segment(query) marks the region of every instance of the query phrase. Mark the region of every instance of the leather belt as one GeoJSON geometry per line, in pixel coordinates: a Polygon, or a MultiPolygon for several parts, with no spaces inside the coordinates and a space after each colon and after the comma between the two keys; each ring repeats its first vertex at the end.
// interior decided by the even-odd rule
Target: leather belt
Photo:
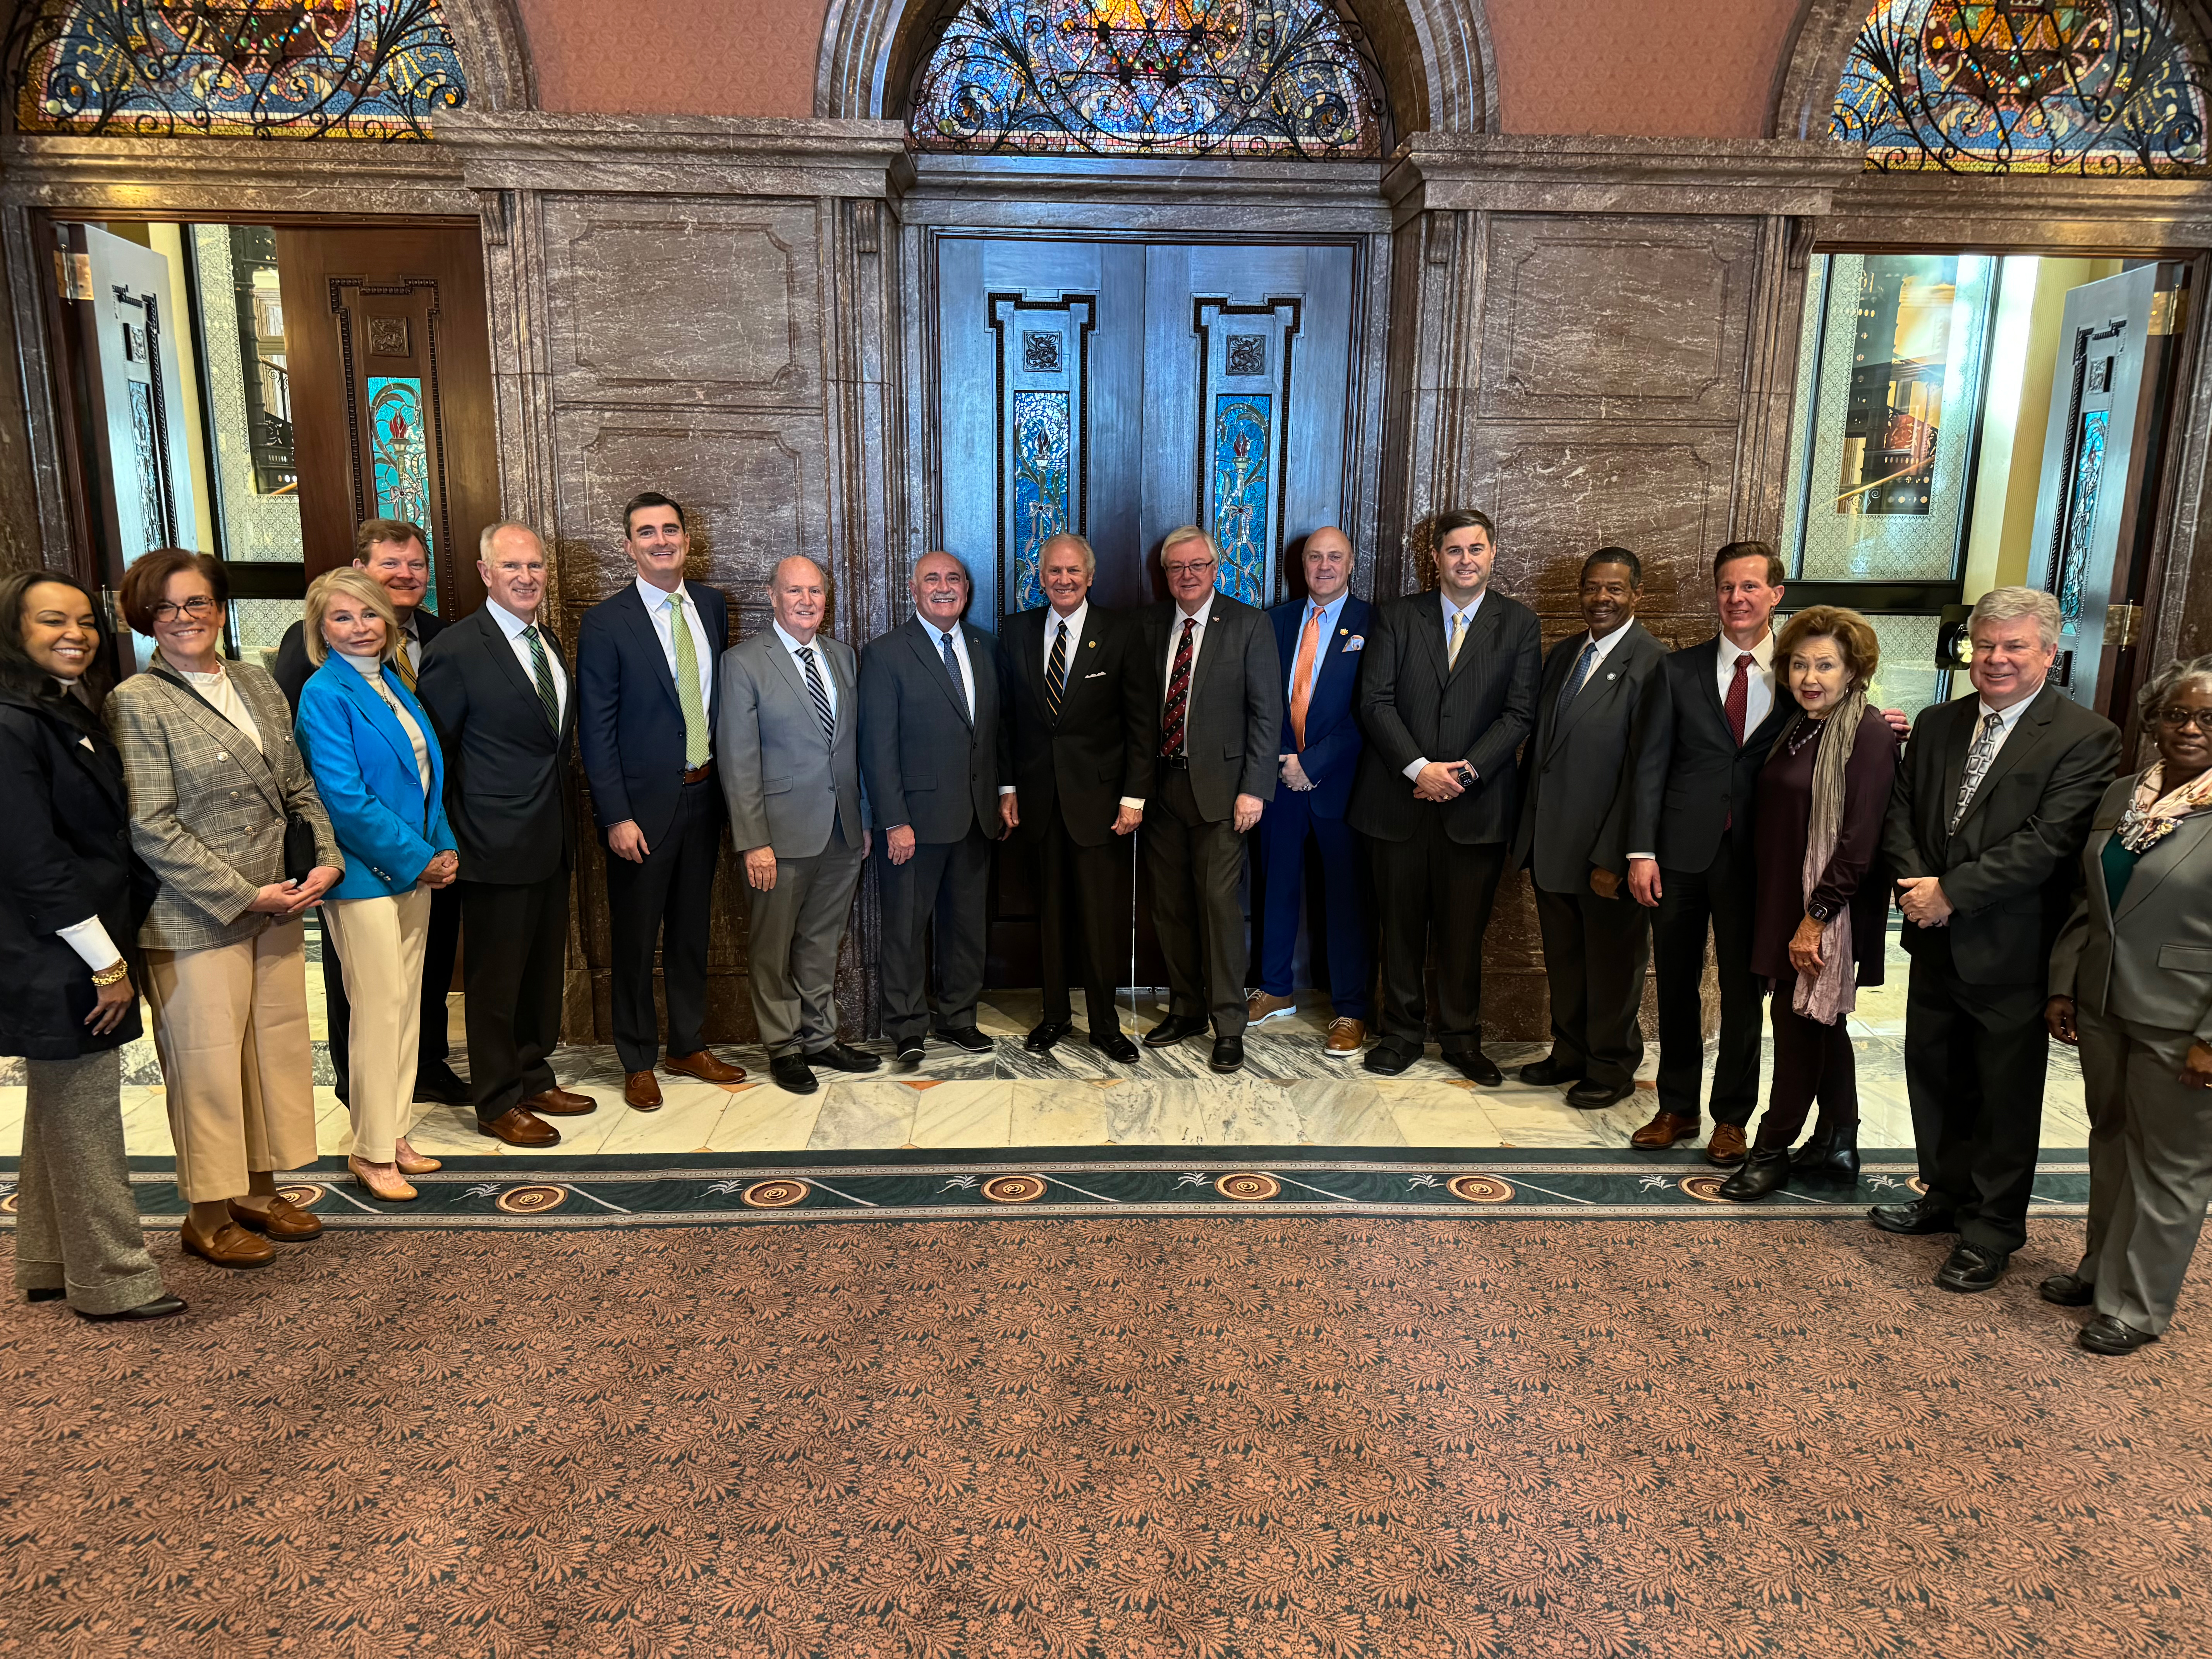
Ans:
{"type": "Polygon", "coordinates": [[[1189,770],[1189,758],[1186,756],[1163,757],[1159,758],[1158,764],[1169,769],[1182,770],[1189,770]]]}
{"type": "Polygon", "coordinates": [[[711,762],[680,774],[680,781],[687,785],[703,782],[712,775],[713,767],[711,762]]]}

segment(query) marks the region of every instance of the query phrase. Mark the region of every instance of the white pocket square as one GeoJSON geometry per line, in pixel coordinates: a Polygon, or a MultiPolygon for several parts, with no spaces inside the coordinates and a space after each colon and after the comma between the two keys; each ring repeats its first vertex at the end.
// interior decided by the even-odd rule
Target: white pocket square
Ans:
{"type": "Polygon", "coordinates": [[[88,737],[80,736],[79,744],[88,751],[94,751],[94,746],[88,737]]]}
{"type": "Polygon", "coordinates": [[[1088,679],[1105,677],[1105,671],[1098,671],[1085,675],[1082,678],[1088,679]]]}
{"type": "Polygon", "coordinates": [[[1358,652],[1364,649],[1364,638],[1359,635],[1352,635],[1346,638],[1342,647],[1342,651],[1346,653],[1358,652]]]}

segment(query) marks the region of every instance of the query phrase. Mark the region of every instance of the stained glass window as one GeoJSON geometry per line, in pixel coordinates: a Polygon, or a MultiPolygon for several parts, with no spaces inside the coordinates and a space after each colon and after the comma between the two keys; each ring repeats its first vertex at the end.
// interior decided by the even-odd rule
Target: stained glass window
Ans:
{"type": "Polygon", "coordinates": [[[434,112],[461,106],[468,97],[461,64],[435,0],[228,0],[228,3],[148,3],[146,0],[32,0],[20,8],[9,32],[7,58],[21,131],[162,137],[427,138],[434,112]]]}
{"type": "Polygon", "coordinates": [[[1370,157],[1382,154],[1386,106],[1357,25],[1322,0],[963,0],[925,60],[914,90],[910,130],[918,146],[930,149],[1370,157]]]}
{"type": "Polygon", "coordinates": [[[2118,175],[2171,173],[2204,162],[2206,111],[2203,74],[2165,9],[2149,0],[1876,0],[1846,64],[1834,104],[1831,136],[1867,143],[1869,169],[2118,175]]]}

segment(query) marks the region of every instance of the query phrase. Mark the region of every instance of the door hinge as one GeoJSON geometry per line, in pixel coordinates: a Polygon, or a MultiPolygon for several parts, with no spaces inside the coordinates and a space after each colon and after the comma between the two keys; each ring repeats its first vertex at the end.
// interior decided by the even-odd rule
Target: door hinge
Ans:
{"type": "Polygon", "coordinates": [[[2147,331],[2150,337],[2174,334],[2180,331],[2185,316],[2186,291],[2177,289],[2159,291],[2153,295],[2147,331]]]}
{"type": "Polygon", "coordinates": [[[2133,604],[2119,604],[2108,605],[2104,635],[2104,644],[2107,649],[2125,649],[2133,647],[2141,636],[2143,617],[2142,606],[2133,604]]]}
{"type": "Polygon", "coordinates": [[[53,252],[58,295],[63,299],[71,301],[88,301],[94,298],[90,258],[88,252],[70,252],[57,248],[53,252]]]}

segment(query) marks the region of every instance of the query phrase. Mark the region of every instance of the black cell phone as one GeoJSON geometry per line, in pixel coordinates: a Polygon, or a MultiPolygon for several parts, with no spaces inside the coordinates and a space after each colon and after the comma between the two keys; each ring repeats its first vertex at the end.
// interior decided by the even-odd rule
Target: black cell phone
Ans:
{"type": "Polygon", "coordinates": [[[1476,786],[1477,780],[1476,775],[1471,768],[1463,763],[1457,769],[1455,775],[1458,781],[1463,789],[1470,789],[1476,786]]]}

